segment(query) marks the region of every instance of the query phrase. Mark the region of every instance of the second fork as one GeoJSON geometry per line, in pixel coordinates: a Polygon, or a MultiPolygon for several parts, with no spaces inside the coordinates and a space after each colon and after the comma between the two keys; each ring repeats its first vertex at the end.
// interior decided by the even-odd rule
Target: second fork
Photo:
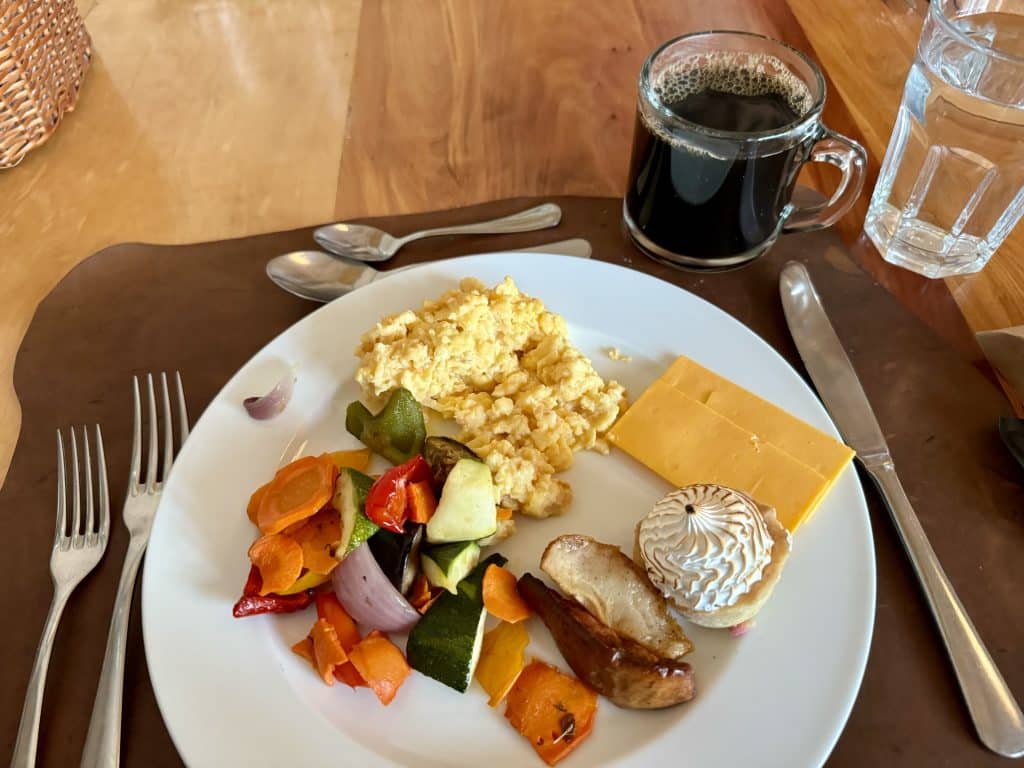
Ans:
{"type": "MultiPolygon", "coordinates": [[[[172,467],[175,456],[170,394],[166,374],[160,374],[162,388],[163,458],[160,462],[157,414],[157,402],[152,373],[146,375],[148,449],[145,476],[142,475],[142,408],[138,376],[133,379],[134,424],[130,475],[123,513],[130,538],[116,597],[101,674],[82,757],[81,766],[89,768],[115,768],[119,766],[123,684],[127,634],[132,598],[139,568],[146,548],[164,484],[172,467]]],[[[175,373],[179,447],[188,436],[189,428],[184,396],[180,375],[175,373]]]]}

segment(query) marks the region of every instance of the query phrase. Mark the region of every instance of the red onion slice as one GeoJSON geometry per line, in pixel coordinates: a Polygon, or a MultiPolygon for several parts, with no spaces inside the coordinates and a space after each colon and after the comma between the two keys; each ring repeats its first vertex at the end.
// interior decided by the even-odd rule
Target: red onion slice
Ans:
{"type": "Polygon", "coordinates": [[[367,627],[385,632],[406,633],[422,617],[392,584],[378,564],[365,542],[348,554],[334,570],[332,575],[335,592],[340,602],[355,621],[367,627]]]}
{"type": "Polygon", "coordinates": [[[269,393],[260,397],[248,397],[243,400],[243,404],[250,417],[259,420],[269,419],[281,413],[287,405],[291,398],[293,393],[295,378],[293,371],[289,370],[269,393]]]}

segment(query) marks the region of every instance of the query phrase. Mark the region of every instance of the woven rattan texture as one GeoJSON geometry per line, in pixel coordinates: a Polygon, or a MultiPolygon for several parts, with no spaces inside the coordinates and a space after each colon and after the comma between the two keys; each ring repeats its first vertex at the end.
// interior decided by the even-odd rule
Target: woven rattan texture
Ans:
{"type": "Polygon", "coordinates": [[[64,113],[73,109],[91,56],[90,40],[74,0],[0,0],[0,169],[15,166],[29,151],[45,142],[55,131],[64,113]]]}

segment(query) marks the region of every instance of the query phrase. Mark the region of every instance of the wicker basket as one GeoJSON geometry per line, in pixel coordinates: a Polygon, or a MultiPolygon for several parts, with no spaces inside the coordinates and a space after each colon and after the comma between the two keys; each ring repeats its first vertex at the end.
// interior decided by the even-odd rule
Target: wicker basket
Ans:
{"type": "Polygon", "coordinates": [[[90,41],[74,0],[0,0],[0,169],[14,166],[31,150],[45,142],[56,129],[64,113],[74,108],[83,76],[91,57],[90,41]]]}

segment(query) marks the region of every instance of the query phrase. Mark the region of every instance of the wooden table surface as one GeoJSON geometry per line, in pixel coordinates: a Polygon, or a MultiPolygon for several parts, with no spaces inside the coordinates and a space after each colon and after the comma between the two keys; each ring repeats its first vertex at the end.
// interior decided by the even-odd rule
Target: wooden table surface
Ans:
{"type": "Polygon", "coordinates": [[[885,265],[861,233],[866,203],[890,131],[926,4],[915,0],[496,0],[79,0],[96,52],[78,105],[49,142],[12,170],[0,171],[0,478],[4,476],[15,442],[20,418],[11,383],[14,355],[36,305],[71,267],[103,246],[126,241],[186,243],[279,230],[345,217],[436,209],[515,195],[619,195],[624,188],[638,71],[645,54],[666,38],[704,28],[743,28],[777,36],[813,54],[831,79],[826,118],[833,127],[862,141],[872,158],[868,184],[859,206],[838,226],[866,267],[967,355],[977,355],[970,331],[1024,323],[1024,232],[1016,231],[982,274],[936,282],[885,265]]]}

